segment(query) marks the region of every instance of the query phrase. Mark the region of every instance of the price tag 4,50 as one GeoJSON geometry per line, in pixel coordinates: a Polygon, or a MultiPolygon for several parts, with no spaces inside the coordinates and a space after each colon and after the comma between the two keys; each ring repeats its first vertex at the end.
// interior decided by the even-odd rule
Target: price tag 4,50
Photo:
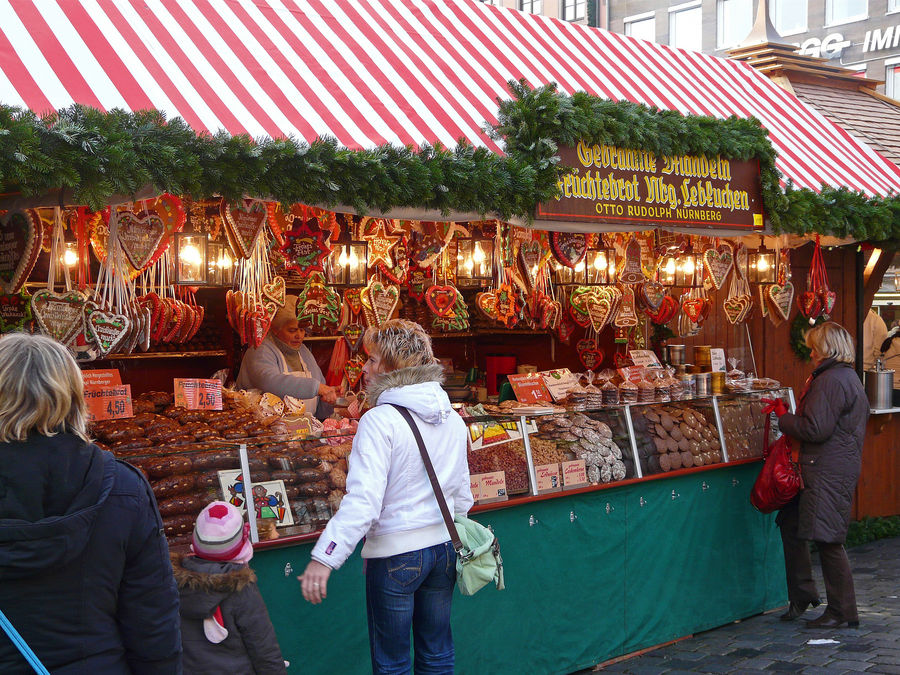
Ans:
{"type": "Polygon", "coordinates": [[[174,378],[174,394],[176,406],[192,410],[222,410],[222,385],[218,379],[174,378]]]}
{"type": "Polygon", "coordinates": [[[87,385],[84,389],[88,420],[91,422],[103,420],[133,417],[131,390],[130,385],[119,385],[105,386],[87,385]]]}

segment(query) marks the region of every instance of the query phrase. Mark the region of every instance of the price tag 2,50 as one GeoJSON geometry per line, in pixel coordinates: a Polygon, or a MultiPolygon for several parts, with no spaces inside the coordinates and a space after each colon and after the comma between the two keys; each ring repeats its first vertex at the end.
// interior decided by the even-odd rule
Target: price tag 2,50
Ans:
{"type": "Polygon", "coordinates": [[[174,387],[175,405],[181,407],[192,410],[222,410],[222,385],[218,379],[174,378],[174,387]]]}
{"type": "Polygon", "coordinates": [[[133,416],[131,392],[131,385],[94,386],[87,385],[84,390],[88,418],[89,422],[112,419],[128,418],[133,416]]]}

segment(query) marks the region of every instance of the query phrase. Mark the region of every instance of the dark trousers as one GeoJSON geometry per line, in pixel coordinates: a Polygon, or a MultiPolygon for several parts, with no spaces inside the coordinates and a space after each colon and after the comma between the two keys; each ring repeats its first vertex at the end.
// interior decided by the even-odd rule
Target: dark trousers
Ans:
{"type": "MultiPolygon", "coordinates": [[[[778,519],[784,551],[786,575],[789,599],[793,604],[804,604],[818,599],[818,592],[812,574],[809,541],[798,538],[799,506],[798,501],[794,500],[780,511],[778,519]]],[[[845,549],[842,544],[816,542],[820,557],[827,598],[827,613],[843,621],[858,621],[858,616],[853,579],[845,549]]]]}

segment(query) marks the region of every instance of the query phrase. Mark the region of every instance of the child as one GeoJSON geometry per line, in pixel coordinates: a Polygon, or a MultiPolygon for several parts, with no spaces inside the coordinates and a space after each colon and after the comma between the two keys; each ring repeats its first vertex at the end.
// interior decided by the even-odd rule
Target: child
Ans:
{"type": "Polygon", "coordinates": [[[198,517],[193,534],[192,555],[173,557],[173,566],[181,600],[180,610],[185,672],[197,675],[229,673],[286,674],[285,664],[265,605],[256,583],[256,576],[247,564],[254,553],[249,538],[249,525],[245,525],[239,510],[227,502],[215,501],[205,507],[198,517]]]}

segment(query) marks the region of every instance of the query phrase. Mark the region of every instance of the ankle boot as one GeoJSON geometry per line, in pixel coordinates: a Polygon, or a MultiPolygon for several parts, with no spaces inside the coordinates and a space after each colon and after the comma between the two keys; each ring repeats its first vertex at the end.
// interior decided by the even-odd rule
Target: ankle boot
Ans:
{"type": "Polygon", "coordinates": [[[814,608],[820,606],[820,602],[819,598],[814,600],[797,603],[793,602],[790,603],[787,611],[778,618],[783,621],[791,621],[796,619],[799,617],[810,607],[814,608]]]}

